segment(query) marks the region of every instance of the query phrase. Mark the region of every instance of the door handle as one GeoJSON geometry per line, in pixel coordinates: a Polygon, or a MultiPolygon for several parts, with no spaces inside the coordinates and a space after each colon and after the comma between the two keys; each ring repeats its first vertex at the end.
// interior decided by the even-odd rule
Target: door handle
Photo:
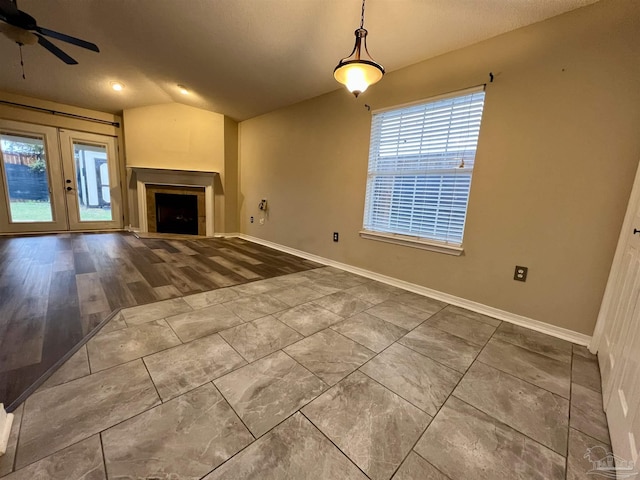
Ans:
{"type": "Polygon", "coordinates": [[[67,191],[72,191],[73,189],[72,187],[68,186],[66,188],[67,191]]]}
{"type": "Polygon", "coordinates": [[[633,234],[635,234],[640,233],[640,229],[634,228],[633,234]]]}

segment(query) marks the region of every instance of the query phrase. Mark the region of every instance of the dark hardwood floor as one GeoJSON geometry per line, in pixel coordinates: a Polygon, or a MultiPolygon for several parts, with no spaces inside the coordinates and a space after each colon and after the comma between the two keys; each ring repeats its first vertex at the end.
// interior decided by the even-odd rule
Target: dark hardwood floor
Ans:
{"type": "Polygon", "coordinates": [[[139,238],[129,233],[102,233],[98,234],[64,234],[0,238],[0,401],[9,406],[30,386],[116,309],[172,298],[318,267],[316,263],[236,238],[197,238],[187,240],[171,238],[139,238]]]}

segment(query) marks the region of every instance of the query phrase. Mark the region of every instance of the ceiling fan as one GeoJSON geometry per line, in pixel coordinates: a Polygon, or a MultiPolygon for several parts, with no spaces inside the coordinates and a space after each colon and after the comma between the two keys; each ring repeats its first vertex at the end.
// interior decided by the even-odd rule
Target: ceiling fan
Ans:
{"type": "Polygon", "coordinates": [[[20,45],[31,45],[37,43],[67,64],[77,64],[78,62],[46,38],[44,37],[49,37],[81,47],[95,52],[99,52],[99,48],[94,44],[68,35],[44,28],[39,26],[34,18],[26,13],[18,9],[16,0],[0,0],[0,31],[6,36],[20,45]]]}

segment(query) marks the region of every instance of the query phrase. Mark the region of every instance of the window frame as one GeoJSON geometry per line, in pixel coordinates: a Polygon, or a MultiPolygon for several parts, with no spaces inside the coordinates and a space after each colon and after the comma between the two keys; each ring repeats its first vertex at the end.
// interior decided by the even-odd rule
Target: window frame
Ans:
{"type": "MultiPolygon", "coordinates": [[[[363,215],[363,228],[359,233],[362,238],[396,244],[433,251],[446,254],[460,256],[463,252],[464,229],[466,225],[475,160],[477,153],[477,145],[479,141],[482,119],[484,112],[484,103],[487,98],[483,98],[483,106],[479,116],[478,135],[473,157],[474,161],[469,172],[469,184],[464,211],[464,218],[462,222],[462,232],[460,236],[460,243],[439,240],[428,236],[421,236],[377,230],[372,230],[366,228],[370,208],[374,208],[369,203],[369,191],[372,175],[376,175],[376,178],[383,176],[380,172],[372,174],[372,153],[379,150],[380,144],[374,144],[374,115],[392,111],[398,111],[421,105],[432,104],[443,100],[457,98],[479,93],[486,93],[485,85],[478,86],[448,93],[413,102],[372,111],[370,147],[367,165],[367,181],[365,195],[365,203],[363,215]]],[[[421,175],[428,176],[429,168],[425,167],[421,175]]],[[[411,203],[415,205],[415,190],[413,190],[411,203]]],[[[396,178],[401,178],[402,174],[387,174],[396,178]]],[[[451,166],[445,170],[452,170],[451,166]]],[[[392,202],[391,205],[398,203],[392,202]]],[[[441,187],[438,191],[442,191],[441,187]]]]}

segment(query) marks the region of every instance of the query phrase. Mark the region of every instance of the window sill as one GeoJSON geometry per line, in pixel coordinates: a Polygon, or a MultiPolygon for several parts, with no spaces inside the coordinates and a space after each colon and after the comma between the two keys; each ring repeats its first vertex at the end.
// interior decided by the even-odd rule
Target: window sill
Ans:
{"type": "Polygon", "coordinates": [[[416,237],[385,233],[364,230],[359,232],[362,238],[396,244],[416,248],[457,256],[460,256],[464,251],[461,246],[455,246],[423,239],[416,237]]]}

